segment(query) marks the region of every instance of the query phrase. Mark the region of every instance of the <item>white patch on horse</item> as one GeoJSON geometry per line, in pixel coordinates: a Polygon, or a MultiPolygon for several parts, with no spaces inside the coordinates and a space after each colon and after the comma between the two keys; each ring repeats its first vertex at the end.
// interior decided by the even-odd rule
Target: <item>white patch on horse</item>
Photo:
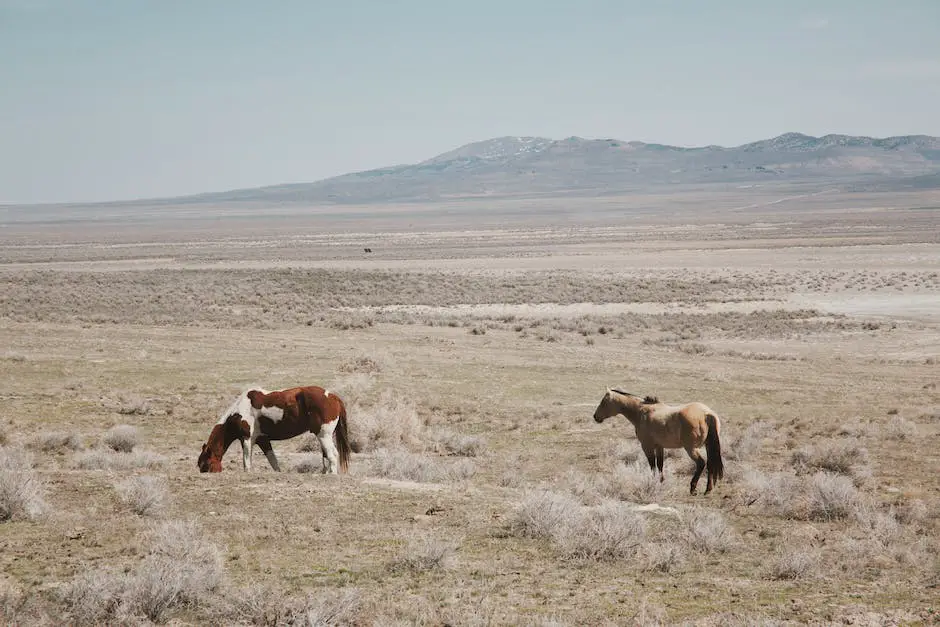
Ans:
{"type": "Polygon", "coordinates": [[[268,418],[273,422],[278,422],[283,418],[284,410],[276,406],[266,407],[268,406],[264,406],[257,411],[257,416],[268,418]]]}
{"type": "Polygon", "coordinates": [[[330,392],[329,390],[325,390],[324,393],[325,397],[329,397],[331,393],[330,392]]]}

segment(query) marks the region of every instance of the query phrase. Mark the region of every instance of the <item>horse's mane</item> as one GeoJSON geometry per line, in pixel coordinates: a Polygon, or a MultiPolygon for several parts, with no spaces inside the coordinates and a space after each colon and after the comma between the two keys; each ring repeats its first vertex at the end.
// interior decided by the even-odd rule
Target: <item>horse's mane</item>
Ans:
{"type": "Polygon", "coordinates": [[[657,404],[660,402],[658,397],[650,395],[642,396],[625,391],[615,388],[611,388],[611,391],[615,392],[622,395],[629,396],[636,398],[641,399],[643,404],[657,404]]]}
{"type": "Polygon", "coordinates": [[[625,391],[620,389],[615,388],[611,388],[611,391],[615,392],[622,395],[629,396],[640,399],[642,399],[643,404],[656,404],[660,402],[658,397],[650,395],[643,396],[625,391]]]}

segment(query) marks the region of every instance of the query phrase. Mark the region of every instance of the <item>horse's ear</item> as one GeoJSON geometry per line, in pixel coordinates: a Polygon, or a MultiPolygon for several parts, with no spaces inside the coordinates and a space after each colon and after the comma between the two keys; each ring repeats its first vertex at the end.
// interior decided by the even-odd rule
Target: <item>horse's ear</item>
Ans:
{"type": "Polygon", "coordinates": [[[238,424],[242,417],[240,413],[236,412],[229,415],[226,419],[226,423],[233,424],[238,424]]]}
{"type": "Polygon", "coordinates": [[[207,449],[207,445],[208,444],[204,443],[201,450],[204,453],[207,449]]]}

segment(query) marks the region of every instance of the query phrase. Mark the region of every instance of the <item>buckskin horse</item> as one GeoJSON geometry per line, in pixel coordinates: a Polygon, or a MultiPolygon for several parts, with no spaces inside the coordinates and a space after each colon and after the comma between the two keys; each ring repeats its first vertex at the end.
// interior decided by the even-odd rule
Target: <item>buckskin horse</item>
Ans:
{"type": "Polygon", "coordinates": [[[724,471],[719,438],[720,420],[717,414],[704,404],[696,402],[675,406],[659,402],[657,398],[649,396],[643,397],[615,389],[608,389],[594,413],[594,419],[598,424],[617,414],[625,416],[634,426],[638,440],[653,472],[659,471],[661,481],[663,478],[664,449],[684,448],[696,465],[689,492],[694,495],[702,471],[707,467],[707,483],[705,494],[709,493],[713,487],[723,476],[724,471]],[[697,449],[705,445],[708,460],[703,460],[697,449]]]}
{"type": "Polygon", "coordinates": [[[323,460],[323,473],[336,474],[338,469],[347,472],[351,447],[349,442],[346,409],[342,399],[334,393],[317,386],[305,386],[270,392],[256,388],[243,392],[223,414],[211,431],[197,462],[200,472],[221,472],[223,455],[235,440],[239,440],[242,446],[244,471],[251,471],[253,445],[258,444],[275,471],[281,471],[270,442],[292,438],[306,432],[313,432],[319,441],[323,460]]]}

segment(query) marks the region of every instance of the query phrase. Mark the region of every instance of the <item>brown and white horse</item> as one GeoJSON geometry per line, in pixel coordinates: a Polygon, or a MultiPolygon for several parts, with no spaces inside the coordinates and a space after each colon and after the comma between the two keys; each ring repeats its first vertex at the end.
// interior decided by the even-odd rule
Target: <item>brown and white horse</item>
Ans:
{"type": "Polygon", "coordinates": [[[690,493],[695,495],[697,483],[703,470],[707,466],[707,483],[705,495],[711,491],[715,483],[722,478],[724,471],[719,438],[720,422],[718,415],[704,404],[695,402],[674,406],[661,403],[654,397],[642,397],[615,389],[608,389],[594,413],[594,420],[599,423],[616,414],[622,414],[634,425],[637,437],[653,471],[658,470],[662,481],[664,449],[684,448],[697,467],[691,481],[690,493]],[[708,461],[703,460],[697,449],[705,445],[708,461]]]}
{"type": "Polygon", "coordinates": [[[319,440],[323,459],[323,473],[347,472],[350,449],[345,404],[336,394],[317,386],[306,386],[271,392],[255,388],[242,393],[224,413],[211,431],[207,443],[203,445],[197,464],[200,472],[221,472],[222,458],[228,448],[237,439],[242,445],[244,470],[250,471],[253,444],[257,443],[275,471],[281,471],[270,441],[289,439],[306,432],[313,432],[319,440]]]}

